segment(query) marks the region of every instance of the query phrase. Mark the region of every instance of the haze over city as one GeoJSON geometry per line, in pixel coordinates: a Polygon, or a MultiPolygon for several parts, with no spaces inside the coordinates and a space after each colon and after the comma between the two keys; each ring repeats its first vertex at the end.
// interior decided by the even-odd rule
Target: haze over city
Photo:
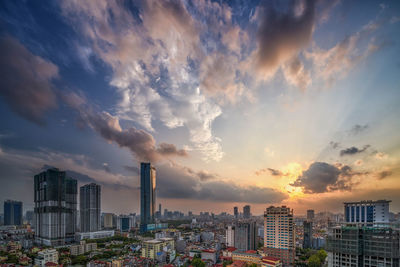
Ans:
{"type": "Polygon", "coordinates": [[[46,169],[56,166],[78,181],[79,186],[92,182],[102,185],[102,212],[127,213],[140,211],[140,162],[150,162],[157,170],[157,202],[171,210],[202,212],[232,212],[232,207],[250,205],[252,214],[259,215],[270,205],[288,205],[298,215],[304,215],[309,207],[319,211],[343,212],[343,201],[391,199],[391,212],[400,212],[400,87],[400,1],[97,1],[67,1],[0,1],[0,202],[10,199],[23,201],[24,210],[33,210],[33,176],[46,169]]]}

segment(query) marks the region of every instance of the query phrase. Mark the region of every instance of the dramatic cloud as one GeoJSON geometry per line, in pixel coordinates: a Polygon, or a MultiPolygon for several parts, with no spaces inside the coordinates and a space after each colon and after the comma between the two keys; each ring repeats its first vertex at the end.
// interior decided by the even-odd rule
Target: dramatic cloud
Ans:
{"type": "Polygon", "coordinates": [[[306,70],[303,64],[299,59],[300,58],[296,57],[283,66],[283,71],[285,78],[289,84],[291,84],[299,88],[304,91],[311,83],[311,77],[309,71],[306,70]]]}
{"type": "MultiPolygon", "coordinates": [[[[205,84],[200,82],[193,64],[198,61],[199,65],[204,58],[200,33],[202,22],[194,19],[190,14],[182,1],[149,1],[138,2],[141,24],[120,1],[108,1],[100,3],[76,1],[63,1],[61,6],[64,15],[79,31],[84,36],[81,40],[87,40],[82,46],[90,46],[94,54],[111,67],[113,72],[110,84],[116,88],[121,97],[118,107],[118,116],[122,119],[134,121],[150,132],[154,131],[153,121],[160,121],[169,128],[175,128],[185,126],[189,131],[191,145],[190,149],[200,151],[204,156],[204,160],[220,160],[223,155],[221,140],[213,135],[211,127],[212,123],[222,112],[220,107],[212,99],[208,99],[200,88],[205,84]]],[[[231,78],[220,85],[209,82],[206,91],[212,91],[211,86],[224,87],[230,83],[231,78]]],[[[203,67],[202,72],[209,73],[203,67]]],[[[210,80],[204,76],[204,82],[210,80]]],[[[208,66],[213,69],[212,64],[208,66]]]]}
{"type": "Polygon", "coordinates": [[[339,190],[342,191],[350,191],[354,185],[359,182],[352,179],[356,176],[361,176],[368,173],[354,172],[350,167],[346,165],[336,166],[323,162],[315,162],[310,165],[308,169],[302,172],[295,182],[290,185],[297,187],[301,187],[305,193],[321,193],[335,191],[339,190]]]}
{"type": "Polygon", "coordinates": [[[340,151],[340,156],[351,155],[353,155],[361,153],[367,150],[370,146],[371,145],[366,145],[362,148],[358,148],[353,146],[349,148],[344,149],[340,151]]]}
{"type": "Polygon", "coordinates": [[[175,156],[187,156],[186,151],[177,149],[173,144],[162,143],[156,148],[155,140],[152,135],[143,130],[137,129],[133,127],[125,130],[122,129],[119,123],[119,119],[106,112],[96,112],[91,106],[87,104],[85,98],[82,97],[74,93],[69,94],[65,94],[63,98],[67,104],[78,112],[79,116],[80,122],[88,125],[98,133],[105,139],[110,142],[114,142],[121,147],[129,148],[138,160],[150,161],[154,162],[159,160],[164,157],[175,156]]]}
{"type": "Polygon", "coordinates": [[[0,36],[0,94],[14,112],[29,120],[39,124],[44,124],[43,117],[45,112],[57,106],[56,101],[56,95],[53,90],[51,80],[58,76],[58,68],[53,64],[40,57],[33,54],[28,50],[17,40],[9,36],[0,36]]]}
{"type": "Polygon", "coordinates": [[[180,168],[171,167],[166,165],[157,166],[157,178],[158,196],[162,198],[174,198],[203,200],[207,200],[219,202],[233,202],[256,203],[270,204],[279,202],[287,198],[287,195],[274,189],[254,186],[245,187],[237,185],[229,181],[215,180],[207,181],[201,181],[198,177],[182,172],[180,168]]]}
{"type": "MultiPolygon", "coordinates": [[[[255,63],[260,74],[265,77],[273,75],[281,64],[296,56],[299,51],[307,46],[311,39],[313,30],[315,13],[315,1],[293,1],[286,14],[279,11],[267,4],[260,6],[257,15],[260,16],[260,23],[257,36],[257,49],[255,52],[255,63]]],[[[302,67],[299,62],[296,66],[289,67],[288,71],[293,77],[293,72],[298,77],[302,67]]],[[[301,77],[302,83],[306,83],[306,77],[301,77]]],[[[300,76],[304,76],[302,73],[300,76]]]]}

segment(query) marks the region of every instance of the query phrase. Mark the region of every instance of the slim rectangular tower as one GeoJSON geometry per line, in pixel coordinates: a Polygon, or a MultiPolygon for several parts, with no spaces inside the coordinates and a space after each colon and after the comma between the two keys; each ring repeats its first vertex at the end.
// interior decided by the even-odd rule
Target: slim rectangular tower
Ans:
{"type": "Polygon", "coordinates": [[[141,162],[141,195],[140,201],[141,209],[141,231],[144,232],[147,230],[147,224],[154,223],[154,215],[156,208],[156,169],[149,163],[145,163],[141,162]]]}
{"type": "Polygon", "coordinates": [[[80,187],[80,223],[81,221],[80,227],[81,232],[93,232],[101,230],[101,186],[95,183],[91,183],[80,187]]]}
{"type": "Polygon", "coordinates": [[[243,217],[247,219],[248,217],[249,219],[251,215],[250,208],[250,207],[251,206],[247,205],[243,207],[243,217]]]}
{"type": "Polygon", "coordinates": [[[22,213],[23,207],[23,203],[19,201],[6,200],[4,203],[4,225],[22,225],[23,221],[22,213]]]}
{"type": "Polygon", "coordinates": [[[271,207],[267,208],[264,214],[264,249],[266,253],[270,256],[276,257],[282,260],[284,266],[294,266],[295,254],[295,236],[293,216],[293,210],[290,210],[290,208],[285,206],[279,207],[269,206],[271,207]]]}
{"type": "Polygon", "coordinates": [[[77,205],[77,180],[66,177],[66,173],[55,168],[51,168],[34,176],[35,228],[36,242],[45,245],[53,246],[64,245],[65,243],[74,241],[76,227],[77,205]]]}

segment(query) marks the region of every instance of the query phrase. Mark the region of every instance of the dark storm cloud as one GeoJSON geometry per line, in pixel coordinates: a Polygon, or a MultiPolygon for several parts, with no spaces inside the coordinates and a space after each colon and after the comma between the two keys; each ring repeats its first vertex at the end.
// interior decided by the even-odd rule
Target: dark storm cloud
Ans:
{"type": "Polygon", "coordinates": [[[351,128],[350,132],[352,135],[356,135],[361,133],[365,131],[369,128],[369,125],[368,124],[364,125],[361,125],[357,124],[355,125],[351,128]]]}
{"type": "Polygon", "coordinates": [[[46,111],[56,107],[56,95],[53,90],[51,80],[58,76],[58,67],[40,57],[33,54],[28,50],[17,40],[9,36],[0,36],[0,94],[14,112],[27,119],[38,124],[44,124],[43,116],[46,111]]]}
{"type": "Polygon", "coordinates": [[[353,155],[361,153],[367,150],[370,146],[371,145],[366,145],[362,148],[361,149],[353,146],[354,147],[347,148],[340,151],[340,156],[351,155],[353,155]]]}
{"type": "Polygon", "coordinates": [[[380,180],[381,180],[392,175],[394,173],[391,171],[384,171],[377,173],[377,179],[380,180]]]}
{"type": "Polygon", "coordinates": [[[246,187],[236,185],[231,182],[218,180],[206,181],[202,181],[197,177],[193,176],[186,172],[182,172],[182,170],[178,168],[165,165],[157,166],[157,178],[158,196],[163,198],[207,200],[219,202],[236,202],[259,203],[278,203],[287,198],[287,195],[271,188],[258,187],[254,186],[246,187]]]}
{"type": "Polygon", "coordinates": [[[312,0],[308,1],[292,1],[286,13],[279,11],[267,4],[266,0],[259,10],[259,14],[261,17],[261,23],[259,27],[257,36],[258,48],[257,52],[258,68],[265,72],[276,69],[282,63],[294,56],[301,49],[307,46],[311,40],[315,16],[315,1],[312,0]]]}
{"type": "Polygon", "coordinates": [[[361,176],[368,173],[357,172],[353,171],[350,166],[344,165],[340,166],[336,166],[323,162],[315,162],[310,165],[308,169],[302,172],[302,173],[292,185],[296,187],[302,187],[305,193],[321,193],[335,191],[339,190],[342,191],[351,191],[352,187],[359,182],[352,180],[356,176],[361,176]]]}
{"type": "Polygon", "coordinates": [[[85,98],[74,93],[70,93],[63,96],[64,101],[72,108],[76,110],[79,114],[80,122],[86,124],[92,128],[106,140],[117,144],[121,147],[127,147],[135,156],[139,160],[155,162],[164,157],[175,156],[187,156],[186,150],[178,149],[172,144],[162,143],[157,148],[154,137],[146,131],[132,127],[125,130],[121,129],[119,122],[119,119],[106,112],[98,112],[86,102],[85,98]]]}

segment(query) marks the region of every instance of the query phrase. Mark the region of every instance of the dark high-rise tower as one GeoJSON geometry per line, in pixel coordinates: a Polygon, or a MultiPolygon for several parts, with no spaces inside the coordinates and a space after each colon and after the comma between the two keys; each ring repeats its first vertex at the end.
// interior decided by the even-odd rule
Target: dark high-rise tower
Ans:
{"type": "Polygon", "coordinates": [[[304,249],[313,247],[312,246],[312,222],[310,221],[304,221],[303,224],[304,231],[303,240],[303,247],[304,249]]]}
{"type": "Polygon", "coordinates": [[[251,214],[250,210],[250,206],[248,205],[247,205],[243,207],[243,217],[246,218],[250,218],[251,214]]]}
{"type": "Polygon", "coordinates": [[[23,221],[22,214],[22,210],[23,206],[22,202],[9,200],[4,201],[4,225],[22,225],[23,221]]]}
{"type": "Polygon", "coordinates": [[[101,229],[101,189],[100,185],[93,183],[80,187],[80,223],[81,221],[80,227],[81,232],[92,232],[97,231],[101,229]]]}
{"type": "Polygon", "coordinates": [[[238,207],[234,207],[234,217],[237,218],[238,218],[238,207]]]}
{"type": "Polygon", "coordinates": [[[66,177],[66,173],[55,168],[52,168],[39,174],[34,176],[35,228],[36,242],[50,246],[64,245],[65,243],[74,241],[76,227],[77,205],[77,180],[66,177]]]}
{"type": "Polygon", "coordinates": [[[146,231],[147,225],[154,222],[154,215],[156,208],[156,196],[155,192],[156,186],[156,169],[149,163],[141,163],[141,196],[140,200],[141,210],[141,232],[146,231]]]}

